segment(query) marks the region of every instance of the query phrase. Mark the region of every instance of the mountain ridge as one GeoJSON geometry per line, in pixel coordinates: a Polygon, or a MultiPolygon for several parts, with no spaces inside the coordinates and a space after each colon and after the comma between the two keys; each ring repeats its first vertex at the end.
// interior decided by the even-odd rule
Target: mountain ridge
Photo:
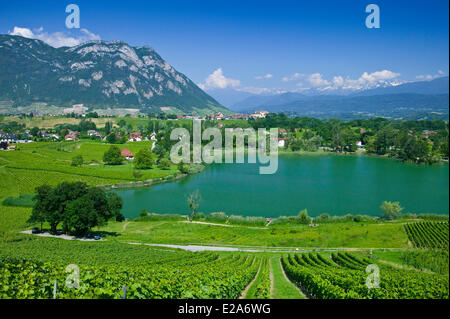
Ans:
{"type": "Polygon", "coordinates": [[[92,108],[134,108],[154,112],[169,108],[175,113],[202,113],[220,111],[230,112],[213,98],[202,90],[186,76],[176,70],[159,55],[153,48],[146,46],[132,47],[122,40],[104,41],[99,40],[89,41],[73,47],[54,48],[40,40],[8,35],[0,35],[0,99],[13,101],[13,108],[39,102],[65,107],[80,104],[92,108]]]}

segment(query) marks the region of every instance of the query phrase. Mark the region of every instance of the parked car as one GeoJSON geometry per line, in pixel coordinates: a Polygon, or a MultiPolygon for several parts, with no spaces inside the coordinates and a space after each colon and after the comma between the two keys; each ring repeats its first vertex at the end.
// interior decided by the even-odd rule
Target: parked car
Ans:
{"type": "Polygon", "coordinates": [[[95,235],[94,238],[94,240],[101,240],[101,236],[97,235],[95,235]]]}
{"type": "Polygon", "coordinates": [[[58,229],[56,232],[57,235],[61,235],[65,233],[64,232],[62,229],[58,229]]]}
{"type": "Polygon", "coordinates": [[[34,227],[33,229],[32,227],[32,234],[39,234],[40,233],[40,229],[38,227],[34,227]]]}

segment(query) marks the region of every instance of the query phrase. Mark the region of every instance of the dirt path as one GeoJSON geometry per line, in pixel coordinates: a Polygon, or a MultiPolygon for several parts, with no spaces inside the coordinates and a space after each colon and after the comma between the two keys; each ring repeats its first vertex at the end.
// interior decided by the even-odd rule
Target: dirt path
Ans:
{"type": "Polygon", "coordinates": [[[103,239],[97,240],[89,238],[82,238],[73,236],[65,235],[53,235],[49,233],[45,233],[33,234],[31,230],[25,230],[27,231],[22,231],[21,233],[25,234],[36,235],[34,236],[53,238],[57,238],[67,240],[89,241],[93,241],[97,242],[99,241],[103,241],[103,239]]]}
{"type": "Polygon", "coordinates": [[[124,223],[124,225],[122,227],[122,231],[125,231],[127,227],[130,222],[128,222],[124,223]]]}
{"type": "Polygon", "coordinates": [[[254,283],[258,277],[261,270],[262,265],[262,261],[261,259],[260,264],[258,270],[256,274],[249,284],[246,287],[242,292],[240,297],[237,299],[244,299],[246,296],[250,288],[254,283]]]}
{"type": "MultiPolygon", "coordinates": [[[[270,247],[248,246],[229,245],[225,246],[220,246],[212,244],[211,245],[193,244],[178,245],[176,244],[157,244],[151,243],[129,242],[121,242],[127,244],[138,245],[142,245],[180,249],[191,251],[224,251],[247,252],[266,252],[289,253],[295,252],[298,253],[316,251],[328,251],[332,252],[337,251],[358,251],[362,250],[365,251],[371,248],[331,248],[309,247],[302,248],[282,247],[270,247]]],[[[405,248],[392,248],[392,250],[400,250],[398,251],[408,250],[405,248]]],[[[372,248],[373,250],[378,249],[384,249],[388,250],[391,248],[372,248]]]]}
{"type": "Polygon", "coordinates": [[[271,260],[269,258],[269,266],[270,276],[269,274],[270,282],[270,291],[271,299],[275,298],[274,297],[274,280],[272,264],[271,260]]]}

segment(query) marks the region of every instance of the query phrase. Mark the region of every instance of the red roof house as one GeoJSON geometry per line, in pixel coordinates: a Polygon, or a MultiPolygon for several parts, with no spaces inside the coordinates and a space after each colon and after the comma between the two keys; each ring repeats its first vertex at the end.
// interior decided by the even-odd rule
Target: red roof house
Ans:
{"type": "Polygon", "coordinates": [[[134,156],[129,149],[122,149],[121,151],[121,155],[127,159],[134,159],[134,156]]]}

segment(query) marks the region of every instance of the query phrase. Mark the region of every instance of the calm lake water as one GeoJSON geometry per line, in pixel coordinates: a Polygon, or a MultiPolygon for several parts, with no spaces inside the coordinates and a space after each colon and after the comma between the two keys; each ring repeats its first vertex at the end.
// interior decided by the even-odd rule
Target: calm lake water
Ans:
{"type": "Polygon", "coordinates": [[[215,164],[210,166],[203,172],[175,182],[157,185],[147,188],[120,190],[116,192],[124,199],[124,215],[130,218],[138,216],[141,210],[145,208],[148,212],[163,213],[176,213],[187,214],[189,210],[186,201],[186,196],[198,189],[201,196],[199,211],[204,213],[219,212],[237,215],[275,217],[282,215],[295,215],[305,207],[312,217],[325,213],[332,215],[359,214],[380,215],[380,206],[383,201],[398,201],[405,208],[404,212],[449,214],[449,166],[431,166],[403,164],[391,159],[361,156],[306,156],[304,157],[280,157],[278,172],[273,175],[258,175],[259,164],[215,164]]]}

